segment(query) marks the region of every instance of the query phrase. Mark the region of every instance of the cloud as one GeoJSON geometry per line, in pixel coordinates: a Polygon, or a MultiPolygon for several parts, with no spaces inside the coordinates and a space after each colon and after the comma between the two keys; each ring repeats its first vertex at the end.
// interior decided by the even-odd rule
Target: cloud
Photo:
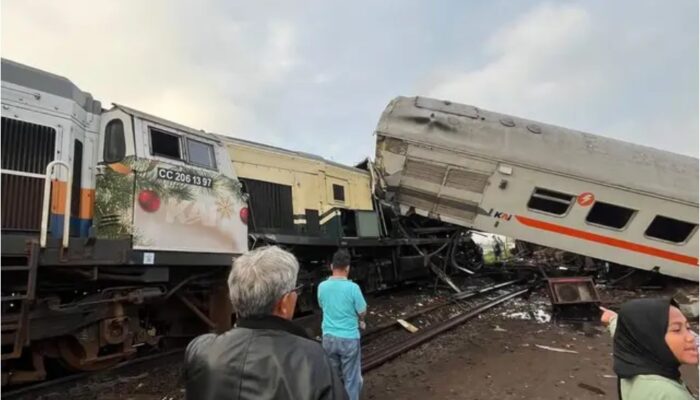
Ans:
{"type": "Polygon", "coordinates": [[[4,57],[65,76],[106,104],[117,102],[201,129],[316,154],[350,164],[374,152],[373,130],[385,105],[397,95],[428,95],[696,156],[698,136],[698,2],[675,2],[661,11],[654,0],[568,0],[564,2],[448,2],[443,8],[419,1],[342,3],[305,0],[301,3],[264,0],[253,2],[166,0],[129,0],[102,2],[83,0],[7,1],[2,6],[1,43],[4,57]]]}
{"type": "MultiPolygon", "coordinates": [[[[545,3],[534,7],[503,28],[491,34],[483,49],[484,60],[478,68],[462,68],[457,61],[452,67],[435,70],[422,85],[422,92],[430,96],[469,104],[495,111],[529,118],[686,154],[697,156],[698,136],[697,64],[685,68],[680,60],[693,40],[678,40],[679,30],[670,24],[665,27],[646,24],[647,20],[655,18],[642,4],[632,18],[622,18],[626,11],[585,7],[574,3],[552,4],[545,3]],[[680,71],[679,76],[662,76],[670,71],[680,71]],[[668,98],[674,98],[682,104],[668,104],[668,98]],[[663,140],[672,131],[675,140],[663,140]],[[659,121],[659,113],[665,117],[659,121]]],[[[671,16],[677,16],[684,10],[669,10],[671,16]]],[[[697,39],[694,54],[697,59],[697,39]]]]}
{"type": "Polygon", "coordinates": [[[207,7],[190,2],[157,0],[145,2],[135,0],[97,4],[88,0],[3,3],[2,36],[3,57],[66,76],[84,90],[89,91],[108,108],[110,102],[118,102],[195,128],[227,134],[241,135],[256,126],[256,113],[249,107],[260,97],[274,88],[284,84],[285,78],[301,63],[296,48],[296,28],[292,22],[280,19],[255,23],[225,11],[226,3],[208,3],[207,7]]]}
{"type": "Polygon", "coordinates": [[[564,98],[581,98],[593,93],[595,87],[601,85],[601,78],[594,69],[582,67],[576,52],[586,43],[591,34],[591,16],[581,7],[566,5],[559,6],[545,5],[539,7],[518,19],[514,24],[494,34],[487,42],[485,54],[492,59],[481,68],[465,72],[449,71],[443,75],[429,92],[430,96],[478,105],[482,107],[531,114],[542,109],[559,109],[564,98]]]}

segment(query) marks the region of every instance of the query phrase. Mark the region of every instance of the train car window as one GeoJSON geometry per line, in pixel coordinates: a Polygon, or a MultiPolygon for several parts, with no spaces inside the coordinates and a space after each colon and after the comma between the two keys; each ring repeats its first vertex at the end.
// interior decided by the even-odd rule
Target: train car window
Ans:
{"type": "Polygon", "coordinates": [[[622,229],[627,225],[636,211],[631,209],[607,203],[596,201],[589,212],[585,220],[590,223],[616,229],[622,229]]]}
{"type": "Polygon", "coordinates": [[[212,145],[191,139],[187,138],[188,159],[189,163],[200,166],[212,169],[216,169],[216,165],[214,155],[214,150],[212,145]]]}
{"type": "Polygon", "coordinates": [[[119,119],[114,119],[107,124],[105,130],[105,137],[103,155],[103,160],[107,163],[113,163],[122,161],[125,156],[126,150],[123,122],[119,119]]]}
{"type": "Polygon", "coordinates": [[[574,196],[546,189],[536,188],[528,202],[527,207],[532,210],[539,211],[560,216],[567,213],[573,201],[574,196]]]}
{"type": "Polygon", "coordinates": [[[697,226],[697,224],[687,222],[659,215],[657,215],[646,230],[645,235],[651,238],[667,241],[679,244],[684,243],[695,230],[697,226]]]}
{"type": "Polygon", "coordinates": [[[179,136],[151,128],[150,130],[151,142],[151,154],[154,155],[177,159],[181,159],[180,140],[179,136]]]}
{"type": "Polygon", "coordinates": [[[333,184],[333,197],[335,201],[344,202],[345,200],[344,187],[341,185],[333,184]]]}

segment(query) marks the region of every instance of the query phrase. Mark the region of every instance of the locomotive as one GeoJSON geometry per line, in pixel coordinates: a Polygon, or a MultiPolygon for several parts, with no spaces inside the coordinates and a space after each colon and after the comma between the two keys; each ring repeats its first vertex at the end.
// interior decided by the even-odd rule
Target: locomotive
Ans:
{"type": "Polygon", "coordinates": [[[247,198],[233,170],[221,141],[214,136],[119,105],[104,111],[98,101],[65,78],[7,60],[2,61],[2,384],[18,384],[46,378],[45,360],[54,359],[72,370],[89,371],[106,368],[136,354],[140,346],[157,346],[163,338],[189,337],[205,329],[224,330],[231,324],[223,276],[235,255],[247,250],[247,198]]]}
{"type": "Polygon", "coordinates": [[[338,245],[349,248],[353,256],[354,278],[369,292],[427,277],[431,268],[450,282],[441,266],[432,261],[427,269],[425,254],[450,251],[457,263],[478,265],[481,254],[465,229],[399,215],[379,206],[372,194],[369,170],[339,165],[322,159],[197,130],[118,104],[104,110],[100,102],[63,77],[3,59],[2,72],[2,384],[18,384],[42,380],[47,377],[47,362],[78,372],[104,369],[136,355],[141,349],[154,348],[210,330],[221,331],[231,328],[232,313],[224,278],[234,258],[251,247],[274,243],[292,250],[301,262],[300,280],[311,285],[300,297],[299,314],[310,313],[315,307],[314,284],[328,273],[328,260],[338,245]]]}

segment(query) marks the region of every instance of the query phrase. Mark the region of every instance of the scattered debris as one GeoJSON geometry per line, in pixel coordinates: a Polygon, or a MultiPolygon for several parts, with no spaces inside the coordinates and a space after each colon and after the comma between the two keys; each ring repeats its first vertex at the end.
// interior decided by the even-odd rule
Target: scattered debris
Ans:
{"type": "Polygon", "coordinates": [[[533,312],[535,320],[540,323],[545,323],[551,321],[551,315],[543,310],[542,309],[538,309],[533,312]]]}
{"type": "Polygon", "coordinates": [[[595,386],[590,385],[582,382],[578,383],[578,387],[582,388],[597,394],[601,395],[605,395],[606,393],[605,391],[595,386]]]}
{"type": "Polygon", "coordinates": [[[417,327],[402,319],[397,319],[397,322],[404,328],[410,332],[413,333],[417,332],[419,330],[417,327]]]}
{"type": "Polygon", "coordinates": [[[149,376],[149,372],[146,372],[141,374],[133,376],[126,377],[122,377],[118,378],[119,383],[127,383],[136,380],[141,380],[149,376]]]}
{"type": "Polygon", "coordinates": [[[511,319],[515,319],[530,320],[531,318],[530,314],[526,312],[517,312],[513,313],[504,313],[503,316],[504,316],[511,319]]]}
{"type": "Polygon", "coordinates": [[[499,327],[501,326],[496,325],[494,329],[494,331],[499,332],[505,332],[507,331],[506,329],[499,327]]]}
{"type": "Polygon", "coordinates": [[[560,348],[536,344],[535,346],[542,349],[555,352],[569,353],[578,354],[578,352],[577,351],[560,348]]]}
{"type": "Polygon", "coordinates": [[[617,379],[617,376],[613,375],[603,374],[602,377],[604,378],[613,379],[617,379]]]}

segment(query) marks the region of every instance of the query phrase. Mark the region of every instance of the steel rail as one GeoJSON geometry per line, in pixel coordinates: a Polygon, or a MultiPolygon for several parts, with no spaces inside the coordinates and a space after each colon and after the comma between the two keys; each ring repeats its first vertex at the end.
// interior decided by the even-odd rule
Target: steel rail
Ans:
{"type": "Polygon", "coordinates": [[[127,368],[140,364],[178,355],[184,355],[185,348],[177,348],[159,353],[144,356],[125,361],[114,366],[103,370],[91,372],[80,372],[30,385],[9,391],[3,388],[2,397],[8,399],[14,399],[31,395],[40,395],[49,390],[65,385],[77,382],[84,379],[86,380],[92,377],[105,374],[116,373],[127,368]]]}
{"type": "Polygon", "coordinates": [[[476,307],[464,313],[458,315],[445,321],[432,326],[416,334],[409,339],[371,354],[362,362],[362,371],[366,372],[373,369],[444,332],[461,324],[487,310],[518,296],[526,293],[532,289],[529,287],[523,289],[519,289],[476,307]]]}
{"type": "MultiPolygon", "coordinates": [[[[502,288],[514,285],[522,280],[512,280],[506,282],[495,284],[487,287],[472,291],[467,291],[451,295],[447,300],[425,307],[402,318],[404,320],[410,320],[439,308],[452,304],[460,300],[464,300],[502,288]]],[[[375,327],[365,332],[362,336],[363,343],[374,337],[379,333],[402,326],[395,320],[383,324],[375,327]]]]}

